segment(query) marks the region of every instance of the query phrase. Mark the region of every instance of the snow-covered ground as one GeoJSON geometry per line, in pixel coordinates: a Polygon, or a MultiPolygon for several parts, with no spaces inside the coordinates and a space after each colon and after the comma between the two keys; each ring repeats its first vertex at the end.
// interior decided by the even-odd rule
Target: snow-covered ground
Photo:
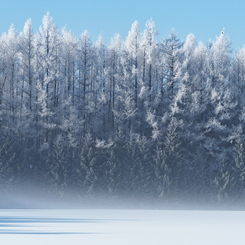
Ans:
{"type": "Polygon", "coordinates": [[[17,209],[0,210],[0,245],[45,245],[101,245],[240,245],[244,245],[245,239],[245,212],[239,211],[181,211],[137,210],[73,210],[17,209]]]}

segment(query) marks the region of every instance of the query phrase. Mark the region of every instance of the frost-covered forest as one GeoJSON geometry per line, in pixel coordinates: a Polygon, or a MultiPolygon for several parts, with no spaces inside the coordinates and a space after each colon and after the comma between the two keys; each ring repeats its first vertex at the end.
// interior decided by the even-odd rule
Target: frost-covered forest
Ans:
{"type": "Polygon", "coordinates": [[[88,31],[84,31],[78,39],[66,28],[58,29],[48,12],[43,18],[41,26],[37,32],[33,32],[31,20],[26,21],[22,32],[17,32],[12,25],[7,33],[0,35],[0,183],[1,190],[8,191],[15,186],[36,184],[56,195],[63,196],[72,189],[80,196],[91,196],[97,193],[110,197],[125,196],[136,198],[141,197],[165,200],[178,197],[180,199],[212,200],[222,202],[231,201],[243,201],[245,197],[245,143],[244,138],[245,122],[245,47],[233,53],[229,38],[223,30],[214,41],[209,41],[207,45],[197,42],[193,34],[189,34],[185,41],[181,41],[173,30],[167,38],[160,39],[153,20],[147,21],[144,30],[140,31],[138,21],[133,23],[127,37],[123,40],[119,34],[115,34],[107,45],[101,35],[94,43],[88,31]]]}

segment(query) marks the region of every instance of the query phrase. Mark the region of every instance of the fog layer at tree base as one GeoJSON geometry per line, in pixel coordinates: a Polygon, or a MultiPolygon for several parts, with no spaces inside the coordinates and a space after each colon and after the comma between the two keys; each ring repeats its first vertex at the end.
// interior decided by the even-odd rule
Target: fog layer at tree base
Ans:
{"type": "Polygon", "coordinates": [[[94,193],[93,195],[89,194],[81,193],[81,190],[77,191],[71,190],[58,197],[56,191],[58,190],[45,190],[36,186],[35,188],[28,189],[20,187],[13,189],[7,193],[1,192],[0,208],[3,209],[98,209],[139,210],[218,210],[216,211],[223,210],[244,211],[245,209],[244,203],[240,202],[241,201],[228,200],[221,202],[214,199],[208,198],[193,197],[193,196],[183,198],[177,197],[168,198],[146,197],[138,197],[127,194],[119,196],[114,196],[101,193],[94,193]]]}

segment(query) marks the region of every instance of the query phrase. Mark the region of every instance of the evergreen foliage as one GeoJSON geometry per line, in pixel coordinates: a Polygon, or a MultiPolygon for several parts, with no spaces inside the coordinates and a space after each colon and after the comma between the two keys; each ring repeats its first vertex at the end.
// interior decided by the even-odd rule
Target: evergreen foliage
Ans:
{"type": "Polygon", "coordinates": [[[233,54],[228,36],[222,31],[218,37],[207,45],[197,42],[193,34],[189,34],[183,43],[173,30],[164,41],[157,41],[157,32],[153,20],[147,21],[145,28],[141,33],[138,21],[134,22],[125,40],[117,33],[107,46],[101,35],[94,43],[88,31],[84,31],[78,40],[66,27],[59,31],[52,18],[47,12],[38,33],[33,33],[31,19],[25,23],[23,30],[20,34],[11,26],[8,32],[0,35],[0,188],[7,191],[11,186],[33,181],[46,189],[51,189],[60,197],[65,196],[72,188],[79,197],[92,197],[99,193],[109,197],[154,198],[158,200],[181,199],[212,200],[222,202],[233,199],[239,201],[244,200],[245,196],[244,190],[245,186],[244,109],[245,53],[244,48],[233,54]]]}

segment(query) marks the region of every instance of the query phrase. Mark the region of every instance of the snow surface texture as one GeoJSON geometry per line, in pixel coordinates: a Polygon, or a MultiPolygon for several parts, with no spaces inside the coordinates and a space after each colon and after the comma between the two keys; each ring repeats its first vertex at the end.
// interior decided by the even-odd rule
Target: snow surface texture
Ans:
{"type": "Polygon", "coordinates": [[[12,245],[16,244],[21,245],[62,245],[66,244],[79,245],[85,244],[92,245],[177,245],[243,245],[245,240],[245,235],[244,231],[245,223],[245,212],[235,211],[178,211],[140,210],[36,210],[0,210],[0,244],[8,245],[12,245]]]}

